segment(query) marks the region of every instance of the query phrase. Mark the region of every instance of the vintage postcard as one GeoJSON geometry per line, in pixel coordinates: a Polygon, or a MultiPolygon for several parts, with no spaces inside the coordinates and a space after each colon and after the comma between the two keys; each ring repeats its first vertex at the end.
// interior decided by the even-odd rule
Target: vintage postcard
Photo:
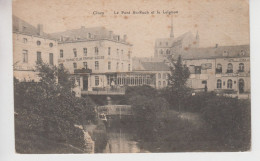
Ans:
{"type": "Polygon", "coordinates": [[[251,102],[250,71],[249,4],[248,0],[94,0],[13,0],[12,30],[13,34],[14,109],[15,125],[15,145],[16,153],[29,154],[88,153],[153,153],[176,152],[234,152],[251,150],[251,102]]]}

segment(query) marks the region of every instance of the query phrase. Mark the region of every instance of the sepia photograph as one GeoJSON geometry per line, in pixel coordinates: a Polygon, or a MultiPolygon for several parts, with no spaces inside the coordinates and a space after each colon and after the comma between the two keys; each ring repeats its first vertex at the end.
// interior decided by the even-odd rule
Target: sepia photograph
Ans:
{"type": "Polygon", "coordinates": [[[138,0],[106,0],[12,0],[12,7],[13,79],[15,152],[19,154],[35,154],[122,153],[165,153],[188,152],[251,152],[251,92],[250,57],[249,0],[244,0],[138,0]]]}

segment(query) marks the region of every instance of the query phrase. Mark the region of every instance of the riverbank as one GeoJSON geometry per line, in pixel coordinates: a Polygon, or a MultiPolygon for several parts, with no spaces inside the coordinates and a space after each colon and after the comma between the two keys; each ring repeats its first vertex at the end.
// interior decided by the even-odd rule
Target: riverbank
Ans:
{"type": "Polygon", "coordinates": [[[241,140],[231,139],[226,143],[223,143],[220,139],[218,135],[210,128],[208,123],[203,120],[201,114],[197,113],[188,113],[190,112],[183,113],[179,113],[173,110],[168,110],[166,119],[164,117],[163,123],[165,127],[159,132],[156,140],[148,142],[146,141],[140,141],[139,146],[144,149],[146,149],[151,152],[190,152],[205,151],[209,152],[222,151],[243,151],[247,150],[247,146],[237,146],[241,144],[241,140]]]}

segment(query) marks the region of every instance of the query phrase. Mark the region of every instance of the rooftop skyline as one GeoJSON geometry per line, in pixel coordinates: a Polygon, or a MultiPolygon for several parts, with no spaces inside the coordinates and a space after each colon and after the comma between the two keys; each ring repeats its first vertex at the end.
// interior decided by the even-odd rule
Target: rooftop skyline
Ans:
{"type": "Polygon", "coordinates": [[[129,43],[133,44],[133,56],[137,56],[141,57],[145,56],[150,57],[154,55],[154,48],[155,40],[159,38],[170,38],[171,28],[171,16],[164,14],[139,14],[135,15],[131,14],[113,14],[118,11],[154,11],[178,11],[178,14],[173,14],[173,32],[175,38],[189,31],[195,36],[198,30],[200,38],[200,47],[211,47],[218,43],[220,46],[233,45],[249,44],[249,35],[248,2],[243,0],[232,0],[228,1],[222,0],[217,1],[211,0],[188,0],[182,1],[170,0],[154,1],[156,0],[146,1],[136,0],[120,2],[114,0],[102,1],[90,1],[78,0],[76,4],[74,0],[65,0],[61,1],[55,0],[50,1],[30,0],[13,0],[13,14],[26,21],[34,26],[38,24],[43,24],[44,32],[49,33],[60,32],[73,29],[79,29],[82,25],[87,28],[94,27],[103,26],[117,34],[122,35],[127,34],[129,43]],[[93,15],[93,11],[104,12],[104,14],[93,15]]]}

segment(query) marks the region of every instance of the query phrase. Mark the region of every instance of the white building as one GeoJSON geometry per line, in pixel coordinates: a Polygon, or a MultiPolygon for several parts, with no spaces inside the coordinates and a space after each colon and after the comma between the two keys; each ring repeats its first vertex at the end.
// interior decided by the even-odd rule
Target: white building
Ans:
{"type": "Polygon", "coordinates": [[[14,77],[21,81],[38,81],[37,73],[35,70],[36,62],[40,60],[51,65],[57,65],[57,41],[51,37],[47,34],[43,32],[43,25],[39,24],[37,28],[31,25],[15,16],[13,16],[13,57],[14,73],[14,77]]]}

